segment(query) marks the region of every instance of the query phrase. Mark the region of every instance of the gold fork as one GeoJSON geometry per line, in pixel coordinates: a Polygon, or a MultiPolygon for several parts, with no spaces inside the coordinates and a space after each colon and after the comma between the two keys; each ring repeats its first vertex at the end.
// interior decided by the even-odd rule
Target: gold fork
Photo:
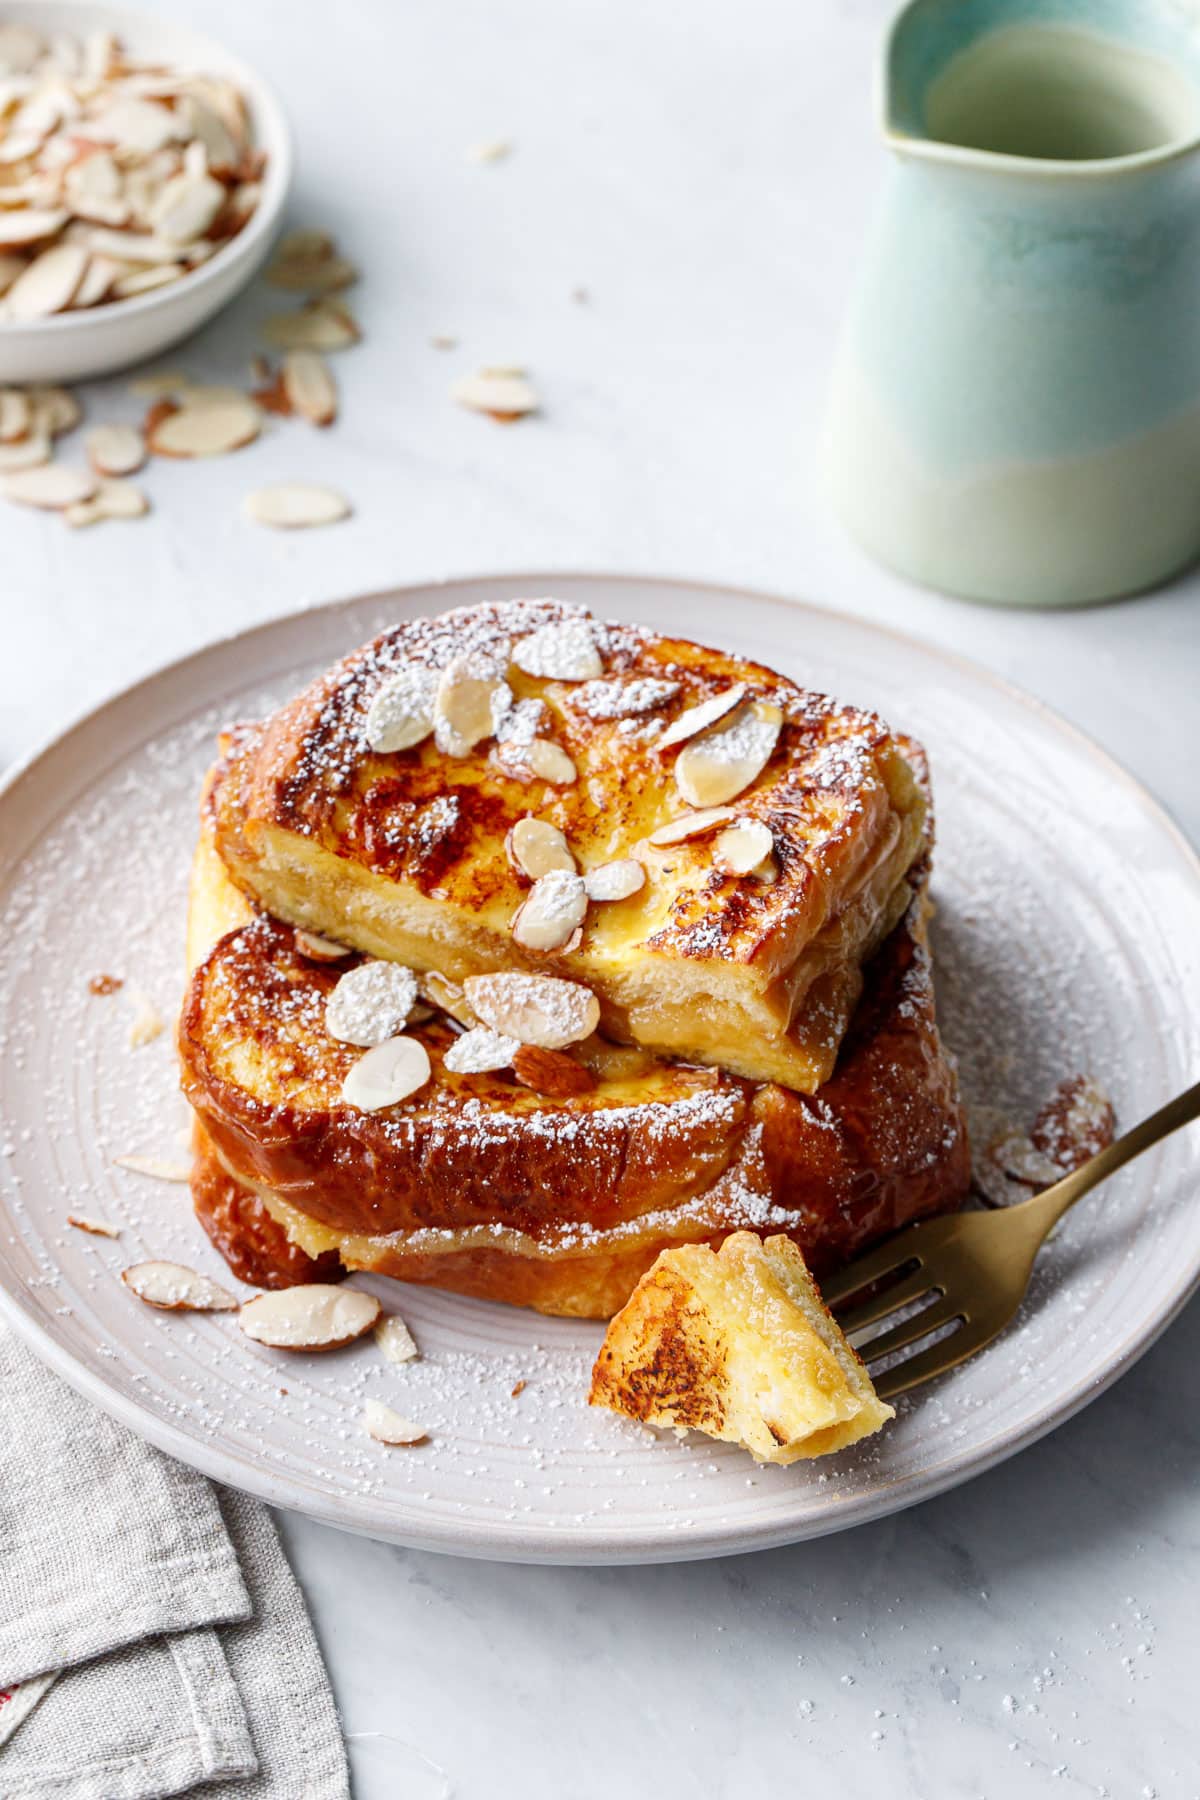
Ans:
{"type": "Polygon", "coordinates": [[[1200,1115],[1200,1086],[1198,1082],[1054,1185],[1017,1205],[940,1217],[908,1227],[822,1284],[824,1299],[849,1337],[934,1294],[933,1302],[856,1348],[867,1366],[915,1344],[947,1325],[957,1329],[885,1371],[874,1383],[881,1399],[889,1400],[953,1368],[989,1344],[1012,1320],[1026,1291],[1034,1260],[1049,1233],[1070,1207],[1116,1170],[1200,1115]],[[846,1311],[847,1301],[882,1282],[890,1283],[846,1311]]]}

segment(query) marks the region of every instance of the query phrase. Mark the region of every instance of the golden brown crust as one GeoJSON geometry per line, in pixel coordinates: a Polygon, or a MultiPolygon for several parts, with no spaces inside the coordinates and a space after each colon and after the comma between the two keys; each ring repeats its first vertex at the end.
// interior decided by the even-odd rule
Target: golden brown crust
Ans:
{"type": "Polygon", "coordinates": [[[217,847],[235,881],[277,917],[457,979],[489,968],[531,966],[586,981],[599,993],[609,1034],[808,1091],[828,1076],[857,993],[859,965],[895,921],[894,898],[919,848],[923,807],[918,787],[896,740],[877,716],[810,693],[759,664],[624,625],[601,626],[606,683],[653,677],[677,686],[659,721],[737,683],[785,713],[779,743],[764,773],[737,802],[737,812],[771,827],[780,877],[770,885],[720,872],[702,842],[645,851],[652,877],[638,896],[591,910],[578,948],[539,958],[514,945],[508,926],[525,888],[503,848],[512,824],[530,812],[563,830],[584,868],[630,853],[668,818],[686,810],[670,778],[675,752],[660,752],[641,719],[598,718],[587,686],[508,673],[516,698],[545,706],[548,732],[574,758],[580,779],[562,788],[513,776],[512,752],[485,746],[465,759],[448,759],[430,744],[386,756],[366,750],[361,733],[371,699],[397,664],[409,660],[437,667],[465,649],[494,646],[569,615],[560,602],[514,601],[404,624],[349,657],[264,724],[235,732],[210,797],[217,847]]]}
{"type": "Polygon", "coordinates": [[[190,1186],[194,1210],[203,1228],[239,1279],[268,1290],[315,1282],[326,1283],[339,1280],[347,1273],[335,1251],[312,1258],[290,1240],[284,1228],[273,1218],[258,1195],[236,1180],[221,1164],[207,1135],[198,1124],[194,1133],[193,1158],[190,1186]]]}

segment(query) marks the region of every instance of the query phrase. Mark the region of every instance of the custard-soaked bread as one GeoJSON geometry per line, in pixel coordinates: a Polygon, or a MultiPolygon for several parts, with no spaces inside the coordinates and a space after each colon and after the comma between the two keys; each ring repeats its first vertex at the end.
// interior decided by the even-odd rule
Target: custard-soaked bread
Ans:
{"type": "Polygon", "coordinates": [[[273,916],[378,956],[457,980],[490,970],[533,969],[585,983],[598,996],[608,1037],[809,1093],[828,1078],[861,987],[861,967],[896,923],[909,898],[905,877],[921,849],[924,798],[897,741],[878,717],[807,691],[759,664],[630,626],[600,623],[554,600],[489,605],[402,624],[348,658],[263,724],[238,730],[210,796],[218,850],[235,882],[273,916]],[[646,878],[622,899],[591,899],[583,883],[600,865],[639,861],[646,878]],[[561,834],[548,864],[514,854],[513,826],[529,817],[561,834]],[[684,840],[653,841],[675,819],[712,812],[684,840]]]}
{"type": "Polygon", "coordinates": [[[193,1186],[200,1203],[222,1176],[250,1191],[306,1255],[339,1254],[344,1264],[562,1314],[609,1318],[663,1248],[685,1241],[715,1241],[740,1226],[787,1231],[821,1264],[838,1261],[913,1218],[959,1205],[969,1180],[967,1144],[952,1071],[940,1049],[919,898],[868,967],[864,994],[831,1081],[813,1098],[698,1067],[665,1063],[594,1037],[568,1053],[584,1089],[553,1095],[523,1085],[512,1068],[467,1074],[445,1067],[457,1027],[443,1014],[407,1027],[428,1051],[432,1074],[426,1086],[401,1103],[368,1113],[345,1102],[341,1083],[363,1051],[328,1035],[326,999],[350,961],[323,966],[301,953],[292,928],[249,912],[208,843],[202,840],[193,873],[188,945],[198,964],[185,999],[179,1034],[184,1088],[204,1127],[193,1186]]]}
{"type": "Polygon", "coordinates": [[[779,1234],[764,1240],[744,1230],[727,1237],[718,1252],[698,1244],[664,1251],[610,1325],[593,1371],[590,1402],[649,1425],[697,1429],[716,1439],[742,1445],[760,1462],[787,1464],[840,1450],[879,1429],[895,1412],[877,1398],[868,1373],[824,1305],[796,1245],[779,1234]]]}

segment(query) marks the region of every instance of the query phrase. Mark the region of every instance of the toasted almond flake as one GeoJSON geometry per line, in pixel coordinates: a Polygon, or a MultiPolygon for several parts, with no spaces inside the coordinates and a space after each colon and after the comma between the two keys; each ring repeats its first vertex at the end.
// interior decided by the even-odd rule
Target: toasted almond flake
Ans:
{"type": "Polygon", "coordinates": [[[0,389],[0,444],[10,444],[25,437],[31,428],[31,409],[27,395],[21,390],[12,388],[0,389]]]}
{"type": "Polygon", "coordinates": [[[269,343],[280,349],[303,349],[319,351],[332,351],[351,346],[360,340],[361,334],[356,321],[344,304],[322,298],[294,312],[272,315],[263,324],[263,335],[269,343]]]}
{"type": "Polygon", "coordinates": [[[348,501],[335,490],[310,484],[290,482],[274,484],[255,490],[247,496],[243,504],[245,514],[252,522],[279,529],[300,529],[324,526],[339,522],[350,516],[352,510],[348,501]]]}
{"type": "Polygon", "coordinates": [[[238,162],[240,154],[238,143],[215,110],[193,94],[184,94],[176,109],[193,136],[193,141],[203,146],[209,167],[215,169],[229,169],[238,162]]]}
{"type": "Polygon", "coordinates": [[[508,835],[506,846],[510,860],[522,873],[535,880],[555,870],[563,870],[575,873],[576,861],[567,839],[559,829],[547,821],[526,815],[515,823],[508,835]]]}
{"type": "Polygon", "coordinates": [[[506,159],[511,153],[514,147],[511,139],[498,138],[479,142],[468,147],[465,159],[474,164],[492,164],[506,159]]]}
{"type": "Polygon", "coordinates": [[[627,858],[596,866],[583,875],[589,900],[596,902],[613,902],[626,899],[639,892],[646,883],[645,866],[637,859],[627,858]]]}
{"type": "Polygon", "coordinates": [[[19,441],[11,443],[0,443],[0,475],[33,468],[48,463],[52,455],[52,447],[49,437],[38,431],[19,441]]]}
{"type": "Polygon", "coordinates": [[[63,515],[65,522],[73,528],[81,528],[108,520],[128,520],[144,516],[149,511],[149,504],[144,492],[125,480],[101,479],[94,496],[65,508],[63,515]]]}
{"type": "Polygon", "coordinates": [[[650,834],[648,841],[652,846],[663,847],[706,835],[735,820],[737,816],[735,809],[728,807],[714,807],[682,815],[666,823],[650,834]]]}
{"type": "Polygon", "coordinates": [[[287,257],[280,255],[267,269],[265,279],[280,290],[318,295],[342,291],[353,285],[360,278],[357,268],[347,260],[338,256],[312,257],[287,257]]]}
{"type": "Polygon", "coordinates": [[[112,283],[111,292],[115,299],[125,299],[169,285],[187,272],[184,266],[176,262],[166,262],[120,275],[112,283]]]}
{"type": "Polygon", "coordinates": [[[284,356],[282,374],[285,393],[294,411],[318,426],[329,426],[337,416],[338,400],[336,383],[328,364],[317,351],[290,351],[284,356]]]}
{"type": "Polygon", "coordinates": [[[188,1267],[171,1261],[153,1260],[134,1265],[122,1271],[121,1279],[141,1301],[162,1310],[233,1311],[238,1309],[239,1303],[235,1296],[211,1279],[188,1267]]]}
{"type": "Polygon", "coordinates": [[[398,1366],[420,1358],[419,1348],[404,1320],[397,1314],[384,1314],[373,1328],[375,1341],[386,1361],[398,1366]]]}
{"type": "Polygon", "coordinates": [[[578,769],[571,757],[558,745],[546,739],[536,738],[520,754],[534,776],[554,785],[571,785],[577,779],[578,769]]]}
{"type": "Polygon", "coordinates": [[[170,1183],[187,1184],[190,1179],[190,1171],[187,1166],[150,1156],[128,1155],[113,1158],[114,1165],[143,1176],[170,1183]]]}
{"type": "Polygon", "coordinates": [[[401,1036],[391,1039],[367,1051],[352,1067],[342,1083],[341,1096],[347,1104],[364,1111],[374,1111],[400,1103],[426,1085],[431,1075],[431,1067],[427,1051],[419,1039],[401,1036]]]}
{"type": "Polygon", "coordinates": [[[457,1037],[447,1050],[443,1059],[445,1068],[454,1073],[466,1074],[487,1072],[510,1067],[520,1046],[516,1039],[498,1033],[486,1026],[475,1026],[457,1037]]]}
{"type": "Polygon", "coordinates": [[[714,859],[720,867],[737,876],[751,874],[772,854],[774,840],[770,829],[760,821],[741,819],[721,832],[714,843],[714,859]]]}
{"type": "Polygon", "coordinates": [[[535,881],[527,898],[512,919],[513,939],[527,949],[542,953],[563,949],[585,918],[588,898],[584,881],[576,874],[558,868],[535,881]]]}
{"type": "Polygon", "coordinates": [[[56,386],[40,386],[27,389],[32,415],[32,429],[56,438],[74,429],[82,419],[82,410],[74,395],[66,389],[56,386]]]}
{"type": "Polygon", "coordinates": [[[468,1028],[473,1028],[477,1022],[476,1016],[466,1000],[462,987],[435,970],[418,972],[418,990],[423,1000],[436,1009],[447,1014],[468,1028]]]}
{"type": "Polygon", "coordinates": [[[118,279],[133,272],[136,266],[102,254],[91,253],[84,274],[71,302],[72,309],[81,309],[98,304],[105,299],[118,279]]]}
{"type": "Polygon", "coordinates": [[[80,247],[61,243],[37,256],[13,284],[5,298],[8,315],[17,320],[30,320],[54,314],[68,307],[80,284],[88,262],[88,253],[80,247]]]}
{"type": "Polygon", "coordinates": [[[405,660],[384,682],[372,699],[364,725],[364,738],[369,748],[380,753],[393,753],[413,747],[431,735],[434,725],[434,705],[440,679],[439,672],[421,664],[405,660]]]}
{"type": "Polygon", "coordinates": [[[406,1419],[389,1406],[375,1399],[368,1399],[364,1404],[362,1419],[367,1433],[378,1442],[393,1447],[417,1445],[427,1440],[428,1434],[425,1428],[406,1419]]]}
{"type": "Polygon", "coordinates": [[[259,435],[261,416],[258,406],[244,397],[213,403],[194,404],[186,396],[184,404],[146,428],[150,447],[156,454],[180,458],[203,457],[230,453],[252,442],[259,435]]]}
{"type": "Polygon", "coordinates": [[[150,219],[156,233],[169,242],[184,244],[203,237],[226,201],[226,191],[221,183],[206,173],[192,173],[184,172],[167,181],[150,209],[150,219]]]}
{"type": "Polygon", "coordinates": [[[537,394],[525,376],[518,371],[483,370],[478,373],[460,378],[451,389],[452,398],[460,405],[470,410],[487,414],[505,423],[540,410],[537,394]]]}
{"type": "Polygon", "coordinates": [[[434,699],[433,714],[436,746],[442,754],[456,758],[467,757],[476,745],[493,734],[496,718],[511,705],[512,696],[507,684],[497,678],[488,659],[468,653],[454,658],[441,672],[434,699]]]}
{"type": "Polygon", "coordinates": [[[773,854],[764,858],[750,873],[754,880],[765,886],[772,886],[778,880],[780,872],[778,862],[773,854]]]}
{"type": "Polygon", "coordinates": [[[180,371],[167,370],[136,378],[128,384],[128,391],[134,397],[152,401],[175,397],[192,386],[190,378],[180,371]]]}
{"type": "MultiPolygon", "coordinates": [[[[70,214],[64,209],[47,209],[28,208],[9,212],[0,210],[0,249],[6,250],[35,244],[55,236],[67,222],[70,214]]],[[[8,297],[11,304],[12,287],[8,297]]]]}
{"type": "Polygon", "coordinates": [[[368,960],[343,974],[328,996],[325,1009],[325,1026],[330,1036],[341,1042],[366,1048],[380,1045],[399,1034],[418,995],[417,978],[413,971],[403,965],[379,960],[368,960]]]}
{"type": "Polygon", "coordinates": [[[745,694],[745,684],[739,683],[721,693],[685,710],[666,730],[658,740],[658,749],[665,749],[682,742],[709,728],[737,707],[745,694]]]}
{"type": "Polygon", "coordinates": [[[121,1228],[105,1221],[90,1216],[72,1213],[67,1215],[67,1224],[76,1229],[92,1235],[96,1235],[111,1239],[117,1239],[121,1233],[121,1228]]]}
{"type": "Polygon", "coordinates": [[[603,673],[603,664],[596,641],[596,630],[591,620],[584,617],[572,617],[543,627],[514,644],[512,657],[518,668],[531,676],[569,682],[592,681],[603,673]]]}
{"type": "Polygon", "coordinates": [[[89,472],[51,463],[12,472],[4,478],[2,491],[5,498],[23,505],[50,510],[62,510],[80,501],[90,499],[96,490],[96,478],[89,472]]]}
{"type": "Polygon", "coordinates": [[[107,476],[122,476],[130,474],[142,467],[146,459],[146,448],[142,434],[136,427],[120,424],[99,425],[87,433],[84,441],[86,454],[91,465],[99,474],[107,476]]]}
{"type": "Polygon", "coordinates": [[[278,260],[286,262],[317,262],[332,258],[335,253],[335,242],[330,234],[318,228],[297,228],[287,233],[279,240],[276,253],[278,260]]]}
{"type": "Polygon", "coordinates": [[[149,153],[164,147],[184,135],[186,127],[170,108],[156,101],[135,96],[116,99],[95,117],[78,123],[77,134],[121,149],[149,153]]]}
{"type": "Polygon", "coordinates": [[[519,1047],[513,1059],[513,1074],[521,1084],[551,1098],[565,1098],[590,1091],[596,1086],[594,1075],[581,1063],[565,1052],[527,1045],[519,1047]]]}
{"type": "Polygon", "coordinates": [[[551,977],[514,972],[504,972],[467,978],[463,985],[465,997],[475,1014],[495,1032],[524,1044],[550,1049],[563,1049],[590,1036],[600,1021],[600,1006],[593,992],[581,984],[551,977]]]}
{"type": "Polygon", "coordinates": [[[342,1285],[311,1283],[260,1294],[240,1306],[238,1324],[250,1339],[269,1347],[297,1351],[325,1351],[346,1345],[373,1329],[381,1314],[380,1302],[370,1294],[342,1285]]]}
{"type": "Polygon", "coordinates": [[[326,937],[297,928],[294,934],[294,941],[297,951],[307,959],[323,963],[339,961],[352,953],[349,947],[326,937]]]}
{"type": "Polygon", "coordinates": [[[677,789],[689,804],[700,807],[717,807],[740,796],[758,777],[774,753],[784,718],[778,705],[756,702],[739,708],[720,728],[688,743],[677,759],[674,772],[677,789]]]}

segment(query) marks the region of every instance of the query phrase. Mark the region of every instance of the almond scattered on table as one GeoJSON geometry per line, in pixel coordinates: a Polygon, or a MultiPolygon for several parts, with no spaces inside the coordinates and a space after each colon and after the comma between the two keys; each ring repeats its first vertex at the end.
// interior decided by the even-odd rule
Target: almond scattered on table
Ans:
{"type": "Polygon", "coordinates": [[[336,382],[327,362],[318,351],[294,350],[284,356],[282,371],[283,389],[292,411],[321,427],[330,425],[337,416],[338,398],[336,382]]]}
{"type": "Polygon", "coordinates": [[[89,431],[85,439],[85,450],[92,468],[102,476],[119,477],[134,473],[144,465],[147,454],[145,442],[141,432],[135,426],[116,424],[98,426],[89,431]]]}
{"type": "Polygon", "coordinates": [[[286,482],[269,485],[252,491],[243,503],[246,516],[253,522],[279,529],[299,529],[316,527],[340,522],[351,515],[350,503],[335,490],[306,483],[286,482]]]}
{"type": "Polygon", "coordinates": [[[464,376],[454,383],[451,392],[453,400],[467,409],[486,414],[501,423],[511,422],[538,411],[540,404],[537,394],[523,371],[518,369],[485,369],[473,375],[464,376]]]}
{"type": "Polygon", "coordinates": [[[90,500],[97,490],[97,479],[90,472],[54,463],[44,463],[13,472],[4,477],[2,490],[4,497],[19,504],[42,509],[62,511],[80,502],[90,500]]]}

